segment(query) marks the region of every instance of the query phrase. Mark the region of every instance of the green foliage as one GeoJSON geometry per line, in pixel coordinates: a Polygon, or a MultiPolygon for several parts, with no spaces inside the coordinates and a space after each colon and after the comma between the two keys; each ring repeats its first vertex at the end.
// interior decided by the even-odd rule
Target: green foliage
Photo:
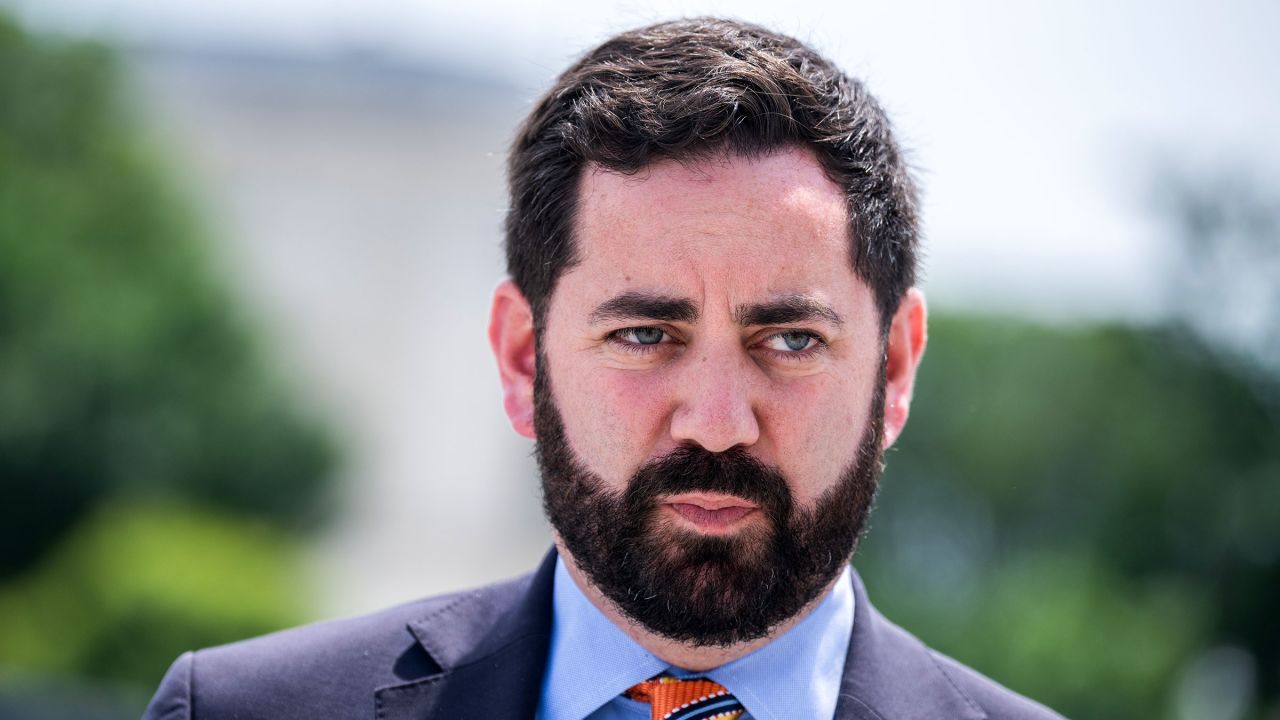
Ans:
{"type": "Polygon", "coordinates": [[[1280,695],[1280,639],[1272,616],[1280,601],[1280,424],[1251,386],[1186,337],[1175,332],[1108,327],[1053,329],[1014,320],[941,316],[932,321],[930,346],[918,384],[909,430],[889,459],[877,516],[858,563],[887,613],[945,651],[1078,719],[1170,716],[1179,673],[1206,647],[1227,644],[1247,649],[1257,665],[1258,694],[1272,702],[1280,695]]]}
{"type": "Polygon", "coordinates": [[[53,676],[76,676],[110,680],[143,687],[154,687],[170,662],[185,650],[228,642],[295,624],[305,615],[300,602],[299,551],[294,542],[262,523],[176,506],[138,505],[108,507],[95,513],[57,546],[39,569],[0,588],[0,667],[53,676]]]}
{"type": "Polygon", "coordinates": [[[98,46],[29,37],[0,16],[0,496],[0,579],[29,567],[85,514],[106,498],[169,496],[304,526],[321,514],[332,453],[324,435],[290,407],[282,384],[262,367],[260,351],[209,270],[211,263],[187,212],[140,141],[133,119],[122,110],[115,58],[98,46]]]}

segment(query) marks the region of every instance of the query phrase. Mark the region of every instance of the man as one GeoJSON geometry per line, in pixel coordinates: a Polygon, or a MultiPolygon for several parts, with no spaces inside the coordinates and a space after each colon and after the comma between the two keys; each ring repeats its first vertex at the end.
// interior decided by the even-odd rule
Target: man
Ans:
{"type": "Polygon", "coordinates": [[[930,650],[877,614],[848,564],[873,501],[883,452],[903,430],[926,334],[924,297],[913,287],[917,233],[914,187],[884,115],[863,87],[801,43],[758,27],[705,18],[661,24],[616,36],[571,67],[533,110],[514,144],[510,162],[511,205],[507,225],[508,279],[495,292],[490,331],[511,423],[535,441],[555,549],[535,574],[509,583],[407,605],[368,617],[314,626],[182,656],[171,669],[147,712],[150,718],[629,718],[1049,718],[1058,716],[930,650]]]}

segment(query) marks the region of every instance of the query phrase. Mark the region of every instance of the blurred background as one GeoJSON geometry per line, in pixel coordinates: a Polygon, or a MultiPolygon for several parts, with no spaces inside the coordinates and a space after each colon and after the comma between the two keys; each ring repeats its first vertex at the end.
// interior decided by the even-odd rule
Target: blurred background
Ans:
{"type": "Polygon", "coordinates": [[[668,2],[444,3],[302,1],[0,0],[0,719],[137,718],[169,663],[182,651],[321,618],[357,613],[530,570],[548,547],[529,444],[508,430],[485,337],[489,293],[500,278],[505,148],[529,103],[576,54],[622,28],[676,16],[716,12],[766,24],[809,41],[868,82],[893,117],[923,184],[932,335],[908,432],[890,456],[873,528],[856,561],[880,609],[931,644],[1074,718],[1280,719],[1280,135],[1280,6],[1267,0],[1082,2],[668,2]]]}

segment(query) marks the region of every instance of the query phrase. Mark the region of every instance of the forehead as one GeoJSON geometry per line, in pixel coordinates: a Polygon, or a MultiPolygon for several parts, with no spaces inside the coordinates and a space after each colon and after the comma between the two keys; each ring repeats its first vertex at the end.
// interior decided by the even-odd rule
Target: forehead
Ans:
{"type": "Polygon", "coordinates": [[[849,296],[866,287],[853,273],[850,260],[848,218],[843,190],[827,177],[811,152],[798,148],[759,157],[719,156],[693,162],[658,161],[631,176],[588,166],[580,183],[575,232],[579,262],[561,281],[584,286],[590,295],[633,288],[697,297],[716,292],[728,293],[740,301],[760,300],[768,295],[790,293],[849,296]]]}

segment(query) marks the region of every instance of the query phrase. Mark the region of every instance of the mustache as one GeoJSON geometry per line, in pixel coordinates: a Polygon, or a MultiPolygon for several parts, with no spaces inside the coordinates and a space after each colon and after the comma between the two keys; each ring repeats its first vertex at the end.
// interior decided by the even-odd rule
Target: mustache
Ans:
{"type": "Polygon", "coordinates": [[[633,476],[625,493],[624,502],[632,508],[651,507],[659,496],[699,491],[730,494],[755,503],[778,520],[788,517],[792,509],[792,495],[784,477],[778,469],[765,464],[738,446],[716,454],[694,445],[682,445],[670,453],[641,467],[633,476]]]}

